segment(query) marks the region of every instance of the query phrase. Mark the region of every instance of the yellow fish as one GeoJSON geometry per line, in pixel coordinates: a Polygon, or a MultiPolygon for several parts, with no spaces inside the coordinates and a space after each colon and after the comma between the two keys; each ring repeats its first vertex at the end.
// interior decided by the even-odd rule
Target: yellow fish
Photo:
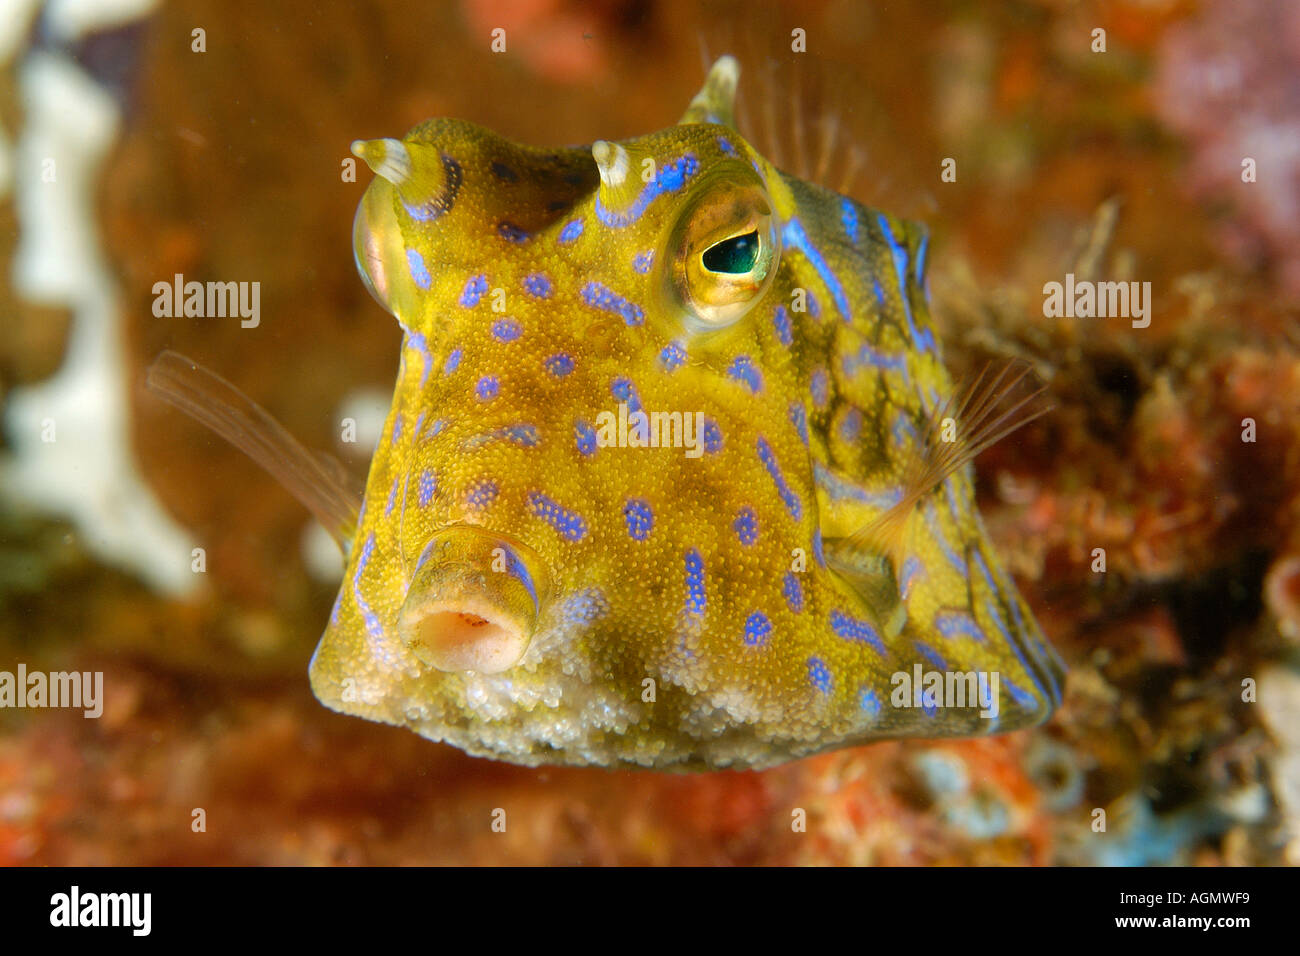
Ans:
{"type": "Polygon", "coordinates": [[[888,738],[976,735],[1040,724],[1060,701],[1063,669],[992,550],[975,508],[970,458],[1035,413],[1003,402],[1022,377],[1002,372],[955,396],[926,307],[924,230],[777,170],[733,128],[737,61],[723,56],[677,126],[630,141],[550,150],[517,145],[466,121],[434,119],[404,137],[352,144],[374,173],[353,224],[356,264],[369,290],[404,330],[397,388],[359,510],[342,480],[220,380],[169,354],[154,367],[153,386],[253,452],[305,501],[345,547],[346,576],[309,671],[314,694],[329,707],[519,765],[563,764],[691,769],[762,768],[831,748],[888,738]]]}

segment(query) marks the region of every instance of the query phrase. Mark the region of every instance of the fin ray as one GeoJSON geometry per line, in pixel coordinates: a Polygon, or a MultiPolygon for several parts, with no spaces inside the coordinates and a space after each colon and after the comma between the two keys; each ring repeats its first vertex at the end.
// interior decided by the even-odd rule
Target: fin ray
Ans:
{"type": "Polygon", "coordinates": [[[148,370],[146,382],[150,391],[206,426],[254,460],[300,501],[335,539],[346,554],[356,527],[362,495],[344,465],[331,457],[311,452],[289,433],[268,412],[224,378],[181,354],[168,350],[160,353],[148,370]]]}
{"type": "Polygon", "coordinates": [[[1025,425],[1050,411],[1050,404],[1031,404],[1046,392],[1047,386],[1042,384],[1006,407],[1007,401],[1031,372],[1028,364],[1010,361],[990,379],[988,363],[970,384],[933,411],[921,439],[922,446],[908,464],[903,475],[904,494],[899,501],[847,539],[853,546],[859,548],[875,545],[893,556],[896,571],[901,567],[908,523],[918,502],[985,450],[1025,425]],[[952,439],[945,439],[944,432],[950,428],[954,431],[952,439]]]}

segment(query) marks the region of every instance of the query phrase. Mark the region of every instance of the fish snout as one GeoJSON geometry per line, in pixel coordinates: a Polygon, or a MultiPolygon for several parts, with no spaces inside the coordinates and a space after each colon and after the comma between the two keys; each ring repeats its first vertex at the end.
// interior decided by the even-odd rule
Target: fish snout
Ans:
{"type": "Polygon", "coordinates": [[[500,673],[516,665],[526,653],[536,629],[543,583],[540,558],[527,546],[473,526],[456,526],[436,533],[424,547],[398,618],[396,631],[409,650],[423,663],[444,672],[500,673]]]}

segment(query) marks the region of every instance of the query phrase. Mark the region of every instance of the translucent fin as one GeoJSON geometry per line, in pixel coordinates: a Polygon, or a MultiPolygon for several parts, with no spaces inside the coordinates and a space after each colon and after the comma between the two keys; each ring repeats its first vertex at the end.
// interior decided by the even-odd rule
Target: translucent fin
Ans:
{"type": "Polygon", "coordinates": [[[848,119],[860,104],[845,84],[841,64],[803,63],[797,66],[771,58],[756,57],[753,82],[736,102],[737,129],[779,169],[847,196],[852,191],[858,174],[865,164],[865,154],[848,119]],[[751,113],[751,103],[758,104],[756,116],[751,113]]]}
{"type": "Polygon", "coordinates": [[[907,621],[907,608],[894,573],[886,556],[882,554],[867,554],[849,538],[824,541],[824,552],[827,565],[843,579],[866,606],[875,613],[886,636],[891,639],[901,632],[907,621]]]}
{"type": "Polygon", "coordinates": [[[342,464],[330,456],[314,454],[295,439],[272,416],[224,378],[176,352],[164,351],[157,357],[147,372],[147,386],[151,391],[205,425],[253,459],[300,501],[347,552],[356,528],[363,493],[342,464]]]}
{"type": "Polygon", "coordinates": [[[1046,384],[1026,391],[1020,388],[1030,374],[1030,366],[1015,360],[1006,363],[996,374],[990,375],[991,363],[987,363],[975,379],[932,413],[917,453],[908,462],[903,475],[903,497],[877,518],[846,540],[849,550],[856,551],[865,549],[890,556],[896,572],[902,566],[908,525],[918,503],[949,477],[998,441],[1049,411],[1052,406],[1035,401],[1046,391],[1046,384]]]}

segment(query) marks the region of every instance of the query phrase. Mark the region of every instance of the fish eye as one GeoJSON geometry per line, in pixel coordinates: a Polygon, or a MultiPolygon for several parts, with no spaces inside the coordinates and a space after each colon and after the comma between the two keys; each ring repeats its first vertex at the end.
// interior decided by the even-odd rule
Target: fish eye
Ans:
{"type": "Polygon", "coordinates": [[[355,213],[353,225],[353,248],[355,265],[365,288],[378,304],[391,314],[397,315],[401,304],[402,276],[393,269],[392,264],[402,262],[405,256],[403,238],[393,210],[393,200],[387,182],[378,178],[363,195],[355,213]]]}
{"type": "Polygon", "coordinates": [[[735,324],[762,298],[773,278],[778,263],[779,243],[770,202],[755,175],[748,180],[742,177],[704,191],[678,221],[670,240],[672,292],[688,326],[697,331],[717,330],[735,324]]]}
{"type": "Polygon", "coordinates": [[[714,244],[702,254],[702,263],[706,269],[714,273],[743,274],[750,272],[756,263],[759,246],[758,234],[756,230],[730,238],[714,244]]]}

